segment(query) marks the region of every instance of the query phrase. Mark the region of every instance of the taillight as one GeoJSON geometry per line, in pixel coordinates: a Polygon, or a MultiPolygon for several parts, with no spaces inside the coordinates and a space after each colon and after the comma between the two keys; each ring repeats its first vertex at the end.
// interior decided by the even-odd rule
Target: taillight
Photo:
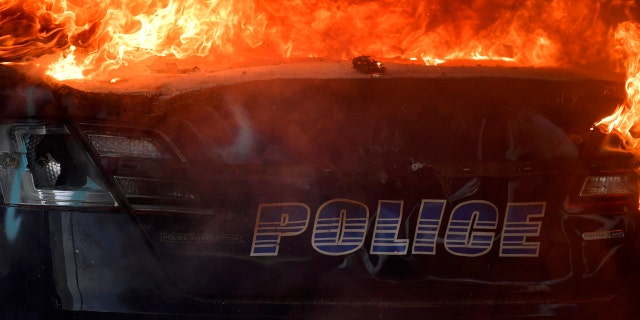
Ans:
{"type": "Polygon", "coordinates": [[[634,176],[615,175],[613,176],[590,176],[585,179],[580,194],[581,197],[611,197],[636,195],[638,191],[636,177],[634,176]]]}
{"type": "Polygon", "coordinates": [[[131,208],[139,210],[188,210],[197,206],[198,195],[192,190],[192,185],[185,182],[186,166],[184,160],[167,138],[153,130],[96,125],[81,125],[79,129],[84,132],[89,143],[95,150],[101,166],[108,176],[112,177],[114,185],[126,199],[131,208]]]}
{"type": "Polygon", "coordinates": [[[40,123],[24,123],[20,124],[0,124],[0,183],[5,204],[12,205],[87,207],[112,208],[117,206],[117,202],[108,190],[96,168],[87,153],[63,125],[47,125],[40,123]]]}
{"type": "Polygon", "coordinates": [[[587,213],[622,214],[630,212],[637,212],[639,208],[638,179],[639,167],[636,158],[632,152],[627,151],[626,146],[617,134],[607,134],[594,128],[593,134],[586,144],[573,176],[564,205],[565,210],[570,213],[587,213]]]}
{"type": "Polygon", "coordinates": [[[635,171],[623,171],[608,174],[580,175],[575,177],[564,207],[570,213],[599,213],[620,214],[629,212],[638,209],[638,179],[635,171]]]}

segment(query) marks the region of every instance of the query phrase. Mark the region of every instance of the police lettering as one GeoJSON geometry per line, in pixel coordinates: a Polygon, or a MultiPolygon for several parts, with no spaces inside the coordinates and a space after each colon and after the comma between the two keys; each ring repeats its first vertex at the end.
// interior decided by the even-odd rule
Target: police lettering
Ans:
{"type": "MultiPolygon", "coordinates": [[[[462,202],[454,207],[448,217],[442,243],[446,251],[457,256],[477,257],[488,253],[499,237],[499,257],[538,257],[540,243],[529,238],[540,236],[541,221],[545,211],[545,202],[515,203],[508,203],[504,217],[502,233],[498,235],[499,210],[491,202],[480,200],[462,202]]],[[[444,219],[446,200],[436,199],[423,199],[421,204],[412,241],[400,237],[404,201],[379,200],[374,226],[372,230],[370,253],[378,255],[406,255],[410,250],[412,254],[435,255],[441,228],[444,219]]],[[[321,254],[336,256],[348,254],[358,250],[364,245],[369,223],[369,210],[364,203],[347,199],[333,199],[319,206],[315,215],[311,241],[312,247],[321,254]]],[[[278,256],[281,238],[300,235],[307,230],[311,218],[309,206],[302,203],[277,203],[275,204],[261,204],[258,209],[251,251],[251,256],[278,256]]]]}

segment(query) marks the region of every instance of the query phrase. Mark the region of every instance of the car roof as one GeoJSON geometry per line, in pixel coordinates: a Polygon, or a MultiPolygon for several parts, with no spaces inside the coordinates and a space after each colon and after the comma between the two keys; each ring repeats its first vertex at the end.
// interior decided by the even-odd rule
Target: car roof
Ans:
{"type": "Polygon", "coordinates": [[[624,75],[608,71],[600,72],[588,69],[516,67],[505,63],[486,61],[458,61],[436,66],[427,66],[417,61],[411,64],[393,62],[384,62],[384,73],[363,73],[354,68],[351,61],[341,60],[309,59],[283,64],[275,64],[228,69],[208,72],[203,72],[197,68],[167,72],[162,70],[107,80],[73,80],[60,82],[73,88],[87,92],[108,93],[138,94],[168,97],[190,91],[247,82],[281,79],[355,79],[378,78],[388,79],[399,78],[432,78],[449,79],[472,78],[499,78],[536,79],[554,81],[567,81],[598,80],[624,83],[624,75]]]}

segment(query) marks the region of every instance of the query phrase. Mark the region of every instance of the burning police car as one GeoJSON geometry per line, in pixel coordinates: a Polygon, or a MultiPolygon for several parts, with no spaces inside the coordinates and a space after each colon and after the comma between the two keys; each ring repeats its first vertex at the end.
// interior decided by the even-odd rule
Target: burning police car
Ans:
{"type": "Polygon", "coordinates": [[[144,76],[110,84],[76,82],[70,86],[38,84],[4,67],[0,136],[0,181],[3,199],[2,268],[6,299],[74,311],[250,316],[380,318],[437,316],[446,317],[495,309],[514,315],[560,314],[615,300],[633,267],[638,217],[637,158],[615,134],[605,134],[593,124],[612,112],[625,96],[620,81],[596,79],[567,71],[529,68],[437,67],[389,64],[384,75],[359,74],[347,62],[314,62],[228,70],[204,74],[144,76]]]}

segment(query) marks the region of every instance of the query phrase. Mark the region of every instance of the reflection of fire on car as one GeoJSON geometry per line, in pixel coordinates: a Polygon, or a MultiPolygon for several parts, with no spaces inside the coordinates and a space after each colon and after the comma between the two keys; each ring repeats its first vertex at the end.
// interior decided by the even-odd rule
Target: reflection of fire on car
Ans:
{"type": "Polygon", "coordinates": [[[434,315],[502,306],[515,315],[569,312],[590,304],[613,301],[631,267],[638,214],[637,161],[616,138],[591,127],[613,111],[623,97],[621,84],[556,70],[464,67],[425,67],[387,64],[386,74],[373,78],[353,71],[347,63],[310,62],[259,69],[230,70],[209,74],[168,76],[162,80],[141,77],[125,84],[54,86],[34,83],[2,67],[3,99],[0,147],[4,259],[0,259],[6,297],[67,310],[123,312],[290,316],[349,315],[420,316],[426,311],[434,315]]]}

